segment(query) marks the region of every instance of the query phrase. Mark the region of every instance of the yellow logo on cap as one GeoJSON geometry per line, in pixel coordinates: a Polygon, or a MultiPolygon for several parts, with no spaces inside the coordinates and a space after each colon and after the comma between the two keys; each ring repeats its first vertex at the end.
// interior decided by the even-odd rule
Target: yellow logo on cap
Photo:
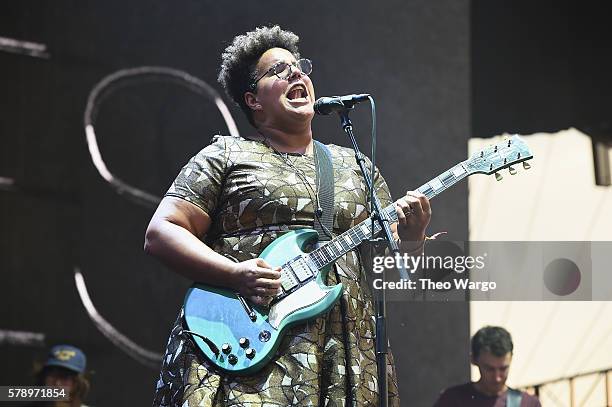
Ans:
{"type": "Polygon", "coordinates": [[[59,350],[54,353],[54,354],[56,358],[62,361],[66,361],[72,358],[76,355],[76,352],[72,350],[59,350]]]}

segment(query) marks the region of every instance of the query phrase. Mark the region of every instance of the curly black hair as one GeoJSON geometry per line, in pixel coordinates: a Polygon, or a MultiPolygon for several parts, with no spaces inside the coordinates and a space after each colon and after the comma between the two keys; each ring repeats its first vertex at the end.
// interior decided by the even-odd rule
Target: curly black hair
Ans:
{"type": "Polygon", "coordinates": [[[244,101],[244,93],[251,90],[251,83],[256,80],[256,65],[263,53],[272,48],[284,48],[299,58],[298,43],[300,38],[292,32],[281,29],[277,24],[270,27],[264,26],[235,37],[230,45],[222,53],[220,71],[218,77],[218,81],[223,87],[228,96],[242,109],[250,123],[255,126],[251,110],[244,101]]]}
{"type": "Polygon", "coordinates": [[[476,360],[482,351],[487,351],[498,357],[504,356],[508,353],[512,353],[513,349],[513,343],[510,333],[505,329],[501,327],[491,326],[485,326],[476,332],[471,341],[471,345],[472,357],[476,360]]]}

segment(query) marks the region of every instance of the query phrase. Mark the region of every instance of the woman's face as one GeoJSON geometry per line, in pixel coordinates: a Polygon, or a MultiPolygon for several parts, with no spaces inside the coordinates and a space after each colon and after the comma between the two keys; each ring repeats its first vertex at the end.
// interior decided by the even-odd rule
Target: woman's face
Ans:
{"type": "Polygon", "coordinates": [[[290,77],[282,79],[270,72],[257,83],[256,97],[260,110],[264,115],[264,122],[268,125],[276,123],[292,123],[310,121],[314,115],[313,107],[315,98],[314,88],[310,78],[302,73],[294,66],[296,59],[294,55],[286,49],[278,48],[273,48],[266,51],[259,60],[257,66],[257,76],[261,76],[277,63],[282,62],[292,64],[290,77]]]}

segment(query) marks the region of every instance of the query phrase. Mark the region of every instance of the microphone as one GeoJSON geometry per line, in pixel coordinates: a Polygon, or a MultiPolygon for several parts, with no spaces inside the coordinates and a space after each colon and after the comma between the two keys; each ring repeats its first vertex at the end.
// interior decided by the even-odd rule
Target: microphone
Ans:
{"type": "Polygon", "coordinates": [[[370,95],[368,94],[353,94],[344,96],[320,97],[314,104],[314,112],[320,115],[328,115],[333,112],[340,111],[353,108],[355,104],[367,100],[370,95]]]}

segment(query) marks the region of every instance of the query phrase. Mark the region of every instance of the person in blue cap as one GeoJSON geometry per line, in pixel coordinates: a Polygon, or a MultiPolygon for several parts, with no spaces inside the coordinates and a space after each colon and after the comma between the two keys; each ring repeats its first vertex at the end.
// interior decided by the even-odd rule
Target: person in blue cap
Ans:
{"type": "Polygon", "coordinates": [[[90,384],[86,376],[86,356],[82,350],[71,345],[64,344],[51,347],[47,360],[38,376],[38,381],[40,385],[49,386],[59,386],[68,388],[70,395],[70,400],[56,402],[54,406],[77,407],[86,407],[82,402],[85,398],[90,388],[90,384]]]}

